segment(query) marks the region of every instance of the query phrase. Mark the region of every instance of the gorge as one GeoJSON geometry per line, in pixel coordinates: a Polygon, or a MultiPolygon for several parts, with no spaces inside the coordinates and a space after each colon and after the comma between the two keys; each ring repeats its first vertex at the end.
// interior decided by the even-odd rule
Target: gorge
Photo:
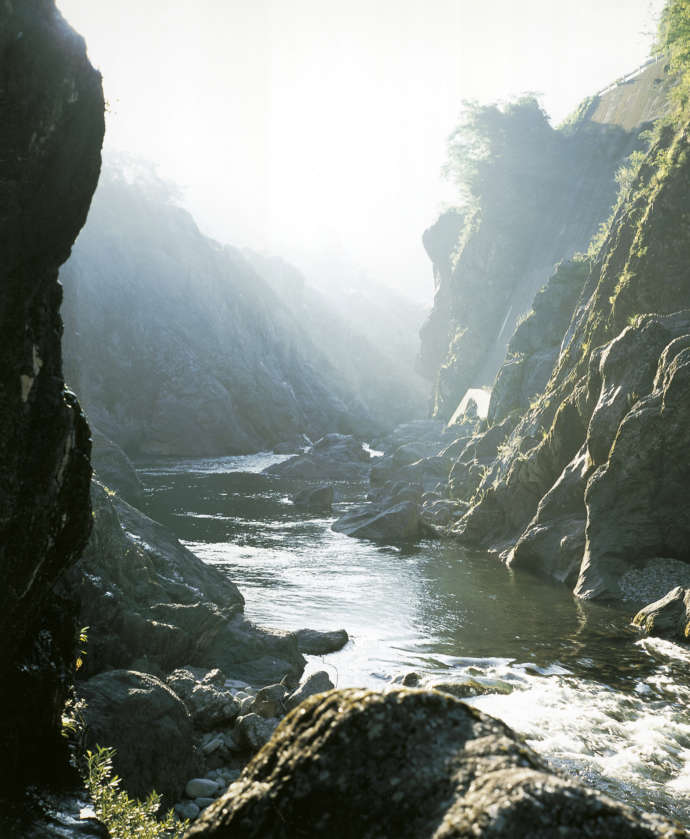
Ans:
{"type": "MultiPolygon", "coordinates": [[[[437,281],[434,308],[423,330],[419,370],[433,380],[430,418],[426,418],[425,387],[409,362],[416,338],[396,332],[416,320],[415,310],[394,296],[376,311],[376,325],[357,323],[357,303],[337,303],[285,260],[208,239],[153,172],[135,159],[101,160],[104,103],[99,75],[52,0],[23,0],[0,8],[1,128],[3,380],[2,439],[3,693],[0,729],[4,753],[0,836],[128,836],[108,822],[93,785],[94,812],[82,787],[85,749],[108,746],[123,789],[141,799],[156,788],[191,836],[682,837],[690,822],[690,737],[686,716],[690,586],[687,417],[690,322],[687,256],[688,128],[677,103],[685,77],[673,53],[584,103],[567,123],[555,130],[534,98],[467,111],[485,149],[477,159],[450,140],[473,203],[447,212],[423,235],[437,281]],[[465,393],[491,385],[487,416],[465,393]]],[[[671,0],[667,20],[685,4],[671,0]]]]}

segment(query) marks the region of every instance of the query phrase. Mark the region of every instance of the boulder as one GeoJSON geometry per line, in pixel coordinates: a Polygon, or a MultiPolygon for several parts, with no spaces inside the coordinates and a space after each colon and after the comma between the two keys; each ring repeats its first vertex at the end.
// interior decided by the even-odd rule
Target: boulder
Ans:
{"type": "Polygon", "coordinates": [[[633,620],[633,624],[643,630],[646,634],[686,642],[690,641],[690,590],[678,586],[669,591],[663,598],[646,606],[637,613],[633,620]]]}
{"type": "Polygon", "coordinates": [[[331,509],[334,497],[334,491],[332,486],[328,485],[321,485],[313,488],[307,487],[296,494],[293,500],[294,506],[311,511],[327,511],[331,509]]]}
{"type": "Polygon", "coordinates": [[[239,717],[236,724],[236,730],[239,736],[240,744],[250,751],[255,752],[262,748],[270,739],[278,724],[278,718],[267,719],[256,713],[249,713],[249,714],[239,717]]]}
{"type": "Polygon", "coordinates": [[[297,642],[300,653],[314,655],[323,655],[340,650],[347,643],[349,639],[348,633],[344,629],[329,631],[321,631],[310,629],[300,629],[295,634],[297,638],[297,642]]]}
{"type": "Polygon", "coordinates": [[[300,434],[288,440],[283,441],[274,446],[273,451],[276,454],[295,454],[304,452],[308,448],[312,446],[312,442],[306,434],[300,434]]]}
{"type": "Polygon", "coordinates": [[[365,479],[368,472],[368,467],[371,456],[361,443],[352,436],[335,433],[330,433],[320,438],[306,454],[296,456],[282,463],[265,468],[264,473],[295,479],[312,480],[360,481],[365,479]]]}
{"type": "Polygon", "coordinates": [[[283,684],[277,683],[263,688],[258,691],[250,706],[251,712],[259,715],[265,718],[275,718],[283,715],[285,708],[284,701],[288,693],[287,689],[283,684]]]}
{"type": "Polygon", "coordinates": [[[310,675],[288,698],[286,702],[286,706],[287,710],[291,710],[309,697],[332,689],[334,686],[328,674],[324,671],[319,671],[310,675]]]}
{"type": "Polygon", "coordinates": [[[166,683],[185,703],[195,726],[204,732],[232,722],[239,713],[240,707],[232,692],[224,687],[225,675],[218,669],[206,672],[193,668],[178,668],[166,678],[166,683]]]}
{"type": "Polygon", "coordinates": [[[644,815],[556,774],[505,725],[437,691],[399,690],[382,693],[350,689],[312,697],[286,718],[272,739],[219,801],[204,813],[189,831],[189,839],[220,839],[224,837],[319,837],[371,839],[451,839],[532,837],[536,839],[608,839],[619,836],[629,839],[680,839],[684,831],[659,818],[644,815]]]}
{"type": "Polygon", "coordinates": [[[89,654],[84,658],[83,678],[109,668],[132,669],[135,663],[138,668],[161,674],[189,665],[207,670],[220,667],[228,676],[258,685],[276,682],[289,673],[299,680],[304,664],[295,637],[289,633],[273,632],[256,627],[245,618],[242,611],[244,601],[236,586],[216,569],[203,562],[184,546],[165,528],[105,489],[98,482],[93,482],[94,529],[83,558],[70,575],[71,583],[82,599],[81,625],[89,625],[89,654]]]}
{"type": "Polygon", "coordinates": [[[164,683],[151,675],[127,670],[113,670],[93,677],[78,685],[78,696],[86,702],[85,715],[88,747],[93,748],[96,744],[115,748],[114,767],[129,794],[144,799],[154,788],[171,804],[180,799],[188,779],[196,774],[200,767],[200,760],[194,745],[192,720],[182,700],[164,683]]]}
{"type": "Polygon", "coordinates": [[[195,799],[201,797],[212,797],[218,790],[218,783],[208,778],[192,778],[187,783],[185,787],[185,794],[188,798],[195,799]]]}
{"type": "Polygon", "coordinates": [[[412,541],[420,537],[423,531],[420,520],[417,504],[411,501],[405,501],[382,511],[371,511],[365,508],[346,514],[332,525],[332,529],[337,532],[342,532],[349,536],[368,539],[385,543],[394,543],[412,541]]]}

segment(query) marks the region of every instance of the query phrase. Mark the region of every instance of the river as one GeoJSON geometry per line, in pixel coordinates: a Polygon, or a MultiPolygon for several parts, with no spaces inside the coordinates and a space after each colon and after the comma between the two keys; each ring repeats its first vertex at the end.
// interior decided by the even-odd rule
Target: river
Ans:
{"type": "MultiPolygon", "coordinates": [[[[325,657],[309,657],[308,670],[326,669],[337,686],[387,687],[396,676],[415,670],[427,684],[464,679],[495,680],[501,691],[467,701],[508,723],[554,766],[642,810],[657,811],[690,824],[690,684],[688,651],[667,641],[641,639],[629,625],[630,613],[576,600],[564,586],[508,570],[492,557],[428,539],[403,550],[349,538],[330,529],[335,514],[326,518],[298,511],[289,500],[296,487],[286,480],[261,474],[261,469],[286,457],[261,454],[204,460],[160,461],[140,465],[140,476],[147,489],[148,513],[166,525],[197,555],[229,576],[239,587],[246,600],[246,615],[261,625],[281,630],[346,628],[352,639],[342,651],[325,657]]],[[[363,486],[339,486],[337,512],[344,511],[362,496],[363,486]]]]}

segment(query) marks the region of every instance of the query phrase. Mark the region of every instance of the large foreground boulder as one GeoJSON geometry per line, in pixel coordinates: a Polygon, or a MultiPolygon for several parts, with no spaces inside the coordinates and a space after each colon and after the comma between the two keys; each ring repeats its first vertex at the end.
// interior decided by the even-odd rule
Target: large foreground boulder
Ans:
{"type": "Polygon", "coordinates": [[[138,797],[145,797],[154,789],[166,797],[170,804],[181,797],[188,779],[199,771],[199,760],[193,744],[192,720],[182,700],[165,684],[151,675],[128,670],[117,670],[98,675],[79,686],[79,694],[86,702],[85,717],[89,745],[92,749],[96,744],[115,748],[114,766],[129,793],[138,797]]]}
{"type": "Polygon", "coordinates": [[[479,712],[448,695],[433,691],[401,690],[385,694],[353,689],[314,696],[293,711],[228,792],[205,812],[188,835],[206,839],[316,837],[363,839],[402,839],[491,837],[495,839],[569,839],[625,837],[629,839],[680,839],[685,832],[658,818],[640,816],[626,807],[555,774],[502,723],[479,712]]]}

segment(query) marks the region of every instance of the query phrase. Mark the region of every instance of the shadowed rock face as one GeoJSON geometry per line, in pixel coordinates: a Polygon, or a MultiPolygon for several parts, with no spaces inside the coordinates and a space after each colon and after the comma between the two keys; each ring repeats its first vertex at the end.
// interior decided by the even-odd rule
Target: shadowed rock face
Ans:
{"type": "Polygon", "coordinates": [[[100,150],[104,128],[101,79],[87,60],[84,42],[61,18],[52,0],[25,0],[0,4],[0,330],[3,336],[0,345],[0,566],[4,583],[0,589],[0,681],[3,693],[0,735],[4,777],[20,785],[52,766],[59,739],[59,720],[75,649],[74,610],[51,591],[63,569],[79,556],[90,529],[89,483],[89,430],[75,397],[65,391],[62,374],[59,266],[69,255],[71,245],[84,222],[100,170],[100,150]]]}
{"type": "Polygon", "coordinates": [[[627,808],[555,774],[502,723],[482,714],[450,696],[434,691],[401,690],[385,694],[353,689],[317,694],[296,708],[223,797],[193,827],[188,836],[218,839],[229,837],[338,837],[413,839],[463,837],[530,837],[534,839],[625,836],[634,839],[682,837],[684,832],[661,820],[642,818],[627,808]]]}

